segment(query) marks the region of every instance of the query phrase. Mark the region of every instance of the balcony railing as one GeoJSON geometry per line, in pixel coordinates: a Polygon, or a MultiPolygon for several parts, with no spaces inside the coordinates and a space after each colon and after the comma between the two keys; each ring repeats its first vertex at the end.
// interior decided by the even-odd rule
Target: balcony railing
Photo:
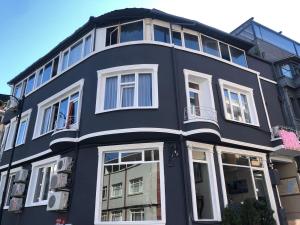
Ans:
{"type": "Polygon", "coordinates": [[[198,106],[193,106],[189,107],[185,107],[184,110],[184,120],[187,121],[199,120],[208,121],[218,122],[217,117],[217,112],[214,108],[198,106]]]}
{"type": "Polygon", "coordinates": [[[60,113],[59,116],[58,120],[55,123],[55,127],[54,132],[61,130],[68,129],[74,128],[73,127],[73,125],[77,123],[74,123],[77,118],[73,116],[69,116],[67,117],[62,113],[60,113]]]}

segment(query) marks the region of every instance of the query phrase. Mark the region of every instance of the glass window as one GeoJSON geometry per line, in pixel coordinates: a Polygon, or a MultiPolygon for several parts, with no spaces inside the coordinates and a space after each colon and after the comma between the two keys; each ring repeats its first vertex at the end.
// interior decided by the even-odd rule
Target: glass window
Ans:
{"type": "Polygon", "coordinates": [[[81,59],[82,49],[83,42],[82,40],[77,43],[77,44],[72,47],[71,48],[68,61],[68,66],[70,66],[77,62],[81,59]]]}
{"type": "Polygon", "coordinates": [[[221,56],[222,58],[228,61],[231,61],[229,50],[228,45],[221,42],[218,43],[220,44],[221,56]]]}
{"type": "Polygon", "coordinates": [[[132,41],[143,40],[143,21],[138,21],[140,22],[128,23],[130,24],[121,25],[120,29],[121,29],[120,41],[121,43],[126,42],[132,41]]]}
{"type": "Polygon", "coordinates": [[[198,38],[198,36],[186,33],[184,33],[184,35],[185,47],[188,48],[196,50],[200,50],[198,38]]]}
{"type": "Polygon", "coordinates": [[[60,129],[65,127],[67,119],[68,119],[68,100],[70,99],[66,98],[64,99],[60,102],[58,115],[57,122],[57,128],[60,129]]]}
{"type": "Polygon", "coordinates": [[[27,118],[25,119],[20,122],[19,129],[17,134],[16,145],[24,144],[25,142],[26,133],[28,124],[28,122],[27,118]]]}
{"type": "Polygon", "coordinates": [[[30,76],[27,81],[26,85],[25,94],[27,94],[31,92],[34,88],[35,74],[34,74],[30,76]]]}
{"type": "MultiPolygon", "coordinates": [[[[16,172],[12,172],[14,173],[10,173],[8,182],[7,191],[5,196],[5,200],[4,205],[5,207],[9,207],[11,196],[14,184],[15,176],[16,176],[16,172]]],[[[1,199],[3,194],[4,189],[4,185],[6,180],[7,175],[2,175],[1,180],[1,199]]]]}
{"type": "Polygon", "coordinates": [[[203,36],[201,36],[202,40],[202,44],[203,50],[204,52],[212,55],[217,56],[219,57],[220,55],[218,46],[218,42],[215,40],[206,36],[201,35],[203,36]]]}
{"type": "Polygon", "coordinates": [[[83,55],[84,57],[87,56],[92,50],[92,39],[91,35],[89,35],[85,38],[84,47],[83,55]]]}
{"type": "Polygon", "coordinates": [[[8,125],[5,125],[4,132],[2,138],[1,146],[0,150],[3,151],[5,148],[8,137],[9,132],[10,124],[6,124],[8,125]]]}
{"type": "Polygon", "coordinates": [[[41,132],[39,133],[44,134],[48,132],[51,116],[51,107],[47,107],[49,108],[46,108],[44,112],[42,124],[41,128],[41,132]]]}
{"type": "Polygon", "coordinates": [[[255,198],[266,202],[269,204],[268,192],[266,184],[264,171],[260,168],[263,168],[262,162],[262,158],[253,156],[250,157],[246,155],[230,153],[226,153],[222,152],[222,158],[223,168],[225,181],[228,203],[231,204],[243,203],[243,201],[249,198],[255,198]]]}
{"type": "Polygon", "coordinates": [[[189,96],[190,108],[190,112],[191,116],[200,116],[200,89],[199,84],[194,83],[190,82],[189,83],[189,96]]]}
{"type": "Polygon", "coordinates": [[[127,74],[110,77],[105,78],[105,87],[104,106],[104,110],[119,108],[142,107],[150,107],[153,105],[152,80],[152,73],[136,73],[134,74],[127,74]],[[138,87],[137,86],[137,79],[138,81],[138,87]],[[118,86],[118,80],[120,81],[118,86]],[[134,89],[138,88],[138,91],[134,89]]]}
{"type": "Polygon", "coordinates": [[[170,43],[170,35],[169,28],[164,27],[157,25],[153,25],[154,29],[154,40],[157,41],[161,42],[170,43]]]}
{"type": "Polygon", "coordinates": [[[58,71],[59,57],[56,57],[54,60],[53,64],[52,77],[56,76],[58,71]]]}
{"type": "Polygon", "coordinates": [[[14,96],[17,98],[21,98],[22,96],[21,97],[22,93],[22,83],[21,83],[17,85],[16,84],[14,91],[14,96]]]}
{"type": "Polygon", "coordinates": [[[78,112],[79,98],[79,94],[78,92],[74,94],[70,97],[69,109],[68,120],[68,125],[76,124],[78,120],[78,112]]]}
{"type": "Polygon", "coordinates": [[[45,67],[43,72],[42,83],[44,83],[50,79],[51,78],[52,66],[52,62],[48,63],[45,67]]]}
{"type": "MultiPolygon", "coordinates": [[[[101,210],[101,215],[109,214],[109,221],[154,221],[161,220],[161,200],[160,167],[159,156],[154,157],[155,153],[158,149],[150,149],[144,150],[138,149],[135,151],[131,150],[127,152],[125,151],[103,152],[104,159],[102,165],[101,186],[102,196],[105,196],[104,191],[106,186],[110,185],[109,199],[103,198],[100,204],[101,210]],[[145,151],[148,151],[147,156],[148,161],[145,160],[144,155],[145,151]],[[118,205],[118,210],[116,213],[116,205],[118,205]],[[127,216],[122,217],[122,213],[127,216]],[[126,205],[122,204],[126,201],[126,205]],[[140,208],[136,208],[137,205],[140,208]]],[[[104,222],[102,215],[100,220],[104,222]]]]}
{"type": "Polygon", "coordinates": [[[173,31],[172,32],[172,43],[179,46],[182,46],[181,32],[173,31]]]}
{"type": "Polygon", "coordinates": [[[216,186],[214,183],[216,180],[214,172],[214,168],[212,163],[213,157],[213,153],[208,151],[204,151],[199,149],[195,147],[189,148],[190,163],[190,167],[192,179],[191,178],[192,184],[193,202],[194,216],[196,221],[199,220],[216,219],[215,217],[217,208],[216,204],[219,204],[213,202],[214,195],[216,186]]]}
{"type": "Polygon", "coordinates": [[[231,46],[230,45],[230,50],[231,54],[232,62],[242,66],[247,66],[245,53],[241,50],[238,49],[231,46]]]}
{"type": "Polygon", "coordinates": [[[281,66],[281,71],[282,75],[290,78],[294,78],[293,77],[292,67],[288,64],[285,64],[281,66]]]}
{"type": "Polygon", "coordinates": [[[108,46],[113,45],[118,43],[118,26],[113,27],[107,28],[106,33],[106,46],[108,46]]]}
{"type": "Polygon", "coordinates": [[[36,79],[37,79],[36,83],[36,87],[38,87],[42,84],[43,74],[43,69],[40,69],[39,71],[36,79]]]}
{"type": "Polygon", "coordinates": [[[63,53],[63,56],[61,69],[63,72],[66,68],[67,70],[68,64],[69,51],[67,51],[63,53]]]}

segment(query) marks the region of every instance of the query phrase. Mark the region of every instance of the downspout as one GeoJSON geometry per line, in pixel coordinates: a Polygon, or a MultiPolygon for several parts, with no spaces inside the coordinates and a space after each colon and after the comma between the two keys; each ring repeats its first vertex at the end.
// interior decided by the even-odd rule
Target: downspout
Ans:
{"type": "MultiPolygon", "coordinates": [[[[191,206],[191,194],[187,194],[191,192],[188,183],[190,182],[189,178],[189,174],[187,170],[188,166],[187,153],[187,149],[184,136],[183,137],[182,132],[179,136],[179,140],[180,146],[182,153],[182,173],[184,184],[185,199],[186,205],[186,212],[188,223],[190,225],[192,225],[192,216],[191,214],[192,210],[190,206],[191,206]]],[[[175,103],[176,105],[176,110],[177,124],[178,130],[183,130],[183,121],[182,119],[183,117],[180,112],[182,112],[183,108],[180,99],[179,82],[178,77],[180,74],[178,70],[176,62],[177,62],[175,54],[175,51],[174,44],[171,49],[171,61],[172,65],[173,81],[174,90],[176,94],[176,99],[175,103]]],[[[172,25],[170,22],[170,31],[171,35],[170,37],[172,40],[172,25]]]]}

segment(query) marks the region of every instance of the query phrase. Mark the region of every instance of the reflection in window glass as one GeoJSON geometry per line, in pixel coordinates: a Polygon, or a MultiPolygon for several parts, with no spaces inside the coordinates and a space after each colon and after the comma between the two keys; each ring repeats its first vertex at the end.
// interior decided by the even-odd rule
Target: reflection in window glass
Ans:
{"type": "Polygon", "coordinates": [[[130,24],[121,25],[121,32],[120,41],[121,43],[126,42],[132,41],[143,40],[143,21],[138,21],[140,22],[128,23],[130,24]]]}
{"type": "Polygon", "coordinates": [[[52,66],[52,62],[51,62],[45,66],[42,79],[42,83],[44,83],[50,79],[51,78],[52,66]]]}
{"type": "Polygon", "coordinates": [[[59,110],[58,114],[57,123],[57,127],[58,129],[61,128],[65,127],[67,119],[68,102],[68,98],[66,98],[60,102],[59,110]]]}
{"type": "Polygon", "coordinates": [[[172,31],[172,42],[173,44],[178,46],[182,46],[181,34],[180,32],[172,31]]]}
{"type": "Polygon", "coordinates": [[[19,145],[24,143],[25,141],[25,137],[27,126],[27,119],[22,121],[20,122],[22,123],[20,123],[18,132],[16,141],[16,145],[19,145]]]}
{"type": "Polygon", "coordinates": [[[92,50],[92,39],[91,35],[90,35],[86,37],[85,40],[84,47],[83,56],[87,56],[92,50]]]}
{"type": "Polygon", "coordinates": [[[42,123],[41,130],[40,134],[44,134],[48,132],[48,128],[50,123],[51,113],[51,107],[47,107],[49,108],[46,108],[44,112],[43,119],[42,123]]]}
{"type": "Polygon", "coordinates": [[[240,165],[249,166],[249,162],[248,157],[244,156],[244,155],[229,153],[222,153],[222,162],[227,164],[240,165]]]}
{"type": "Polygon", "coordinates": [[[186,33],[184,33],[184,35],[185,47],[188,48],[196,50],[200,50],[199,45],[198,36],[186,33]]]}
{"type": "Polygon", "coordinates": [[[68,66],[70,66],[79,61],[81,57],[82,52],[82,48],[83,42],[82,40],[79,42],[71,48],[68,61],[68,66]]]}
{"type": "Polygon", "coordinates": [[[222,58],[228,61],[232,60],[230,59],[230,55],[228,47],[228,45],[221,42],[218,44],[220,44],[221,56],[222,58]]]}
{"type": "Polygon", "coordinates": [[[265,176],[264,177],[264,172],[260,170],[256,170],[254,171],[253,172],[254,178],[258,200],[266,202],[267,204],[269,203],[268,192],[266,185],[265,176]]]}
{"type": "Polygon", "coordinates": [[[67,52],[64,52],[63,56],[61,69],[62,71],[66,69],[68,66],[68,59],[69,53],[68,55],[69,51],[65,51],[67,52]]]}
{"type": "Polygon", "coordinates": [[[289,64],[285,64],[281,66],[281,71],[282,75],[290,78],[293,78],[293,75],[291,66],[289,64]]]}
{"type": "Polygon", "coordinates": [[[22,92],[22,83],[18,84],[16,87],[15,85],[14,96],[17,98],[21,98],[22,92]]]}
{"type": "Polygon", "coordinates": [[[26,85],[25,94],[26,94],[30,93],[33,89],[34,88],[35,74],[34,74],[30,76],[27,81],[26,85]]]}
{"type": "Polygon", "coordinates": [[[232,61],[233,62],[242,66],[247,66],[246,59],[244,52],[238,49],[231,46],[230,45],[230,49],[232,61]]]}
{"type": "Polygon", "coordinates": [[[134,152],[108,152],[104,153],[103,170],[102,174],[101,191],[103,190],[103,187],[110,186],[108,194],[111,198],[102,198],[101,209],[101,215],[110,215],[101,217],[101,221],[154,221],[161,220],[161,198],[160,194],[162,190],[160,190],[160,162],[152,159],[156,158],[156,149],[150,149],[145,151],[141,150],[134,152]],[[142,157],[144,154],[148,161],[144,161],[142,157]],[[125,201],[127,205],[123,205],[125,201]],[[116,206],[118,206],[117,210],[116,212],[116,206]]]}
{"type": "Polygon", "coordinates": [[[215,40],[206,36],[202,36],[202,41],[203,51],[207,53],[212,55],[217,56],[219,57],[220,55],[219,53],[218,42],[215,40]]]}
{"type": "Polygon", "coordinates": [[[156,25],[154,25],[154,40],[157,41],[161,42],[170,43],[170,37],[169,28],[164,27],[156,25]]]}

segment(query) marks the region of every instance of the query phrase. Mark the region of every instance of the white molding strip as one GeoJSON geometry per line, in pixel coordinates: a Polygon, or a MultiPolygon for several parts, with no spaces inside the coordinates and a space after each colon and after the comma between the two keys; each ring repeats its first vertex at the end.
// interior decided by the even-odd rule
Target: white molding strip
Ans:
{"type": "MultiPolygon", "coordinates": [[[[13,165],[16,165],[21,163],[24,162],[34,159],[47,154],[53,151],[50,150],[52,149],[47,149],[49,150],[46,150],[42,152],[36,154],[22,159],[20,160],[15,161],[11,164],[13,165]]],[[[8,167],[8,164],[2,166],[1,165],[0,170],[2,169],[6,169],[4,168],[8,167]]]]}
{"type": "Polygon", "coordinates": [[[259,75],[258,77],[263,80],[274,84],[277,84],[277,82],[273,80],[263,77],[259,75]]]}

